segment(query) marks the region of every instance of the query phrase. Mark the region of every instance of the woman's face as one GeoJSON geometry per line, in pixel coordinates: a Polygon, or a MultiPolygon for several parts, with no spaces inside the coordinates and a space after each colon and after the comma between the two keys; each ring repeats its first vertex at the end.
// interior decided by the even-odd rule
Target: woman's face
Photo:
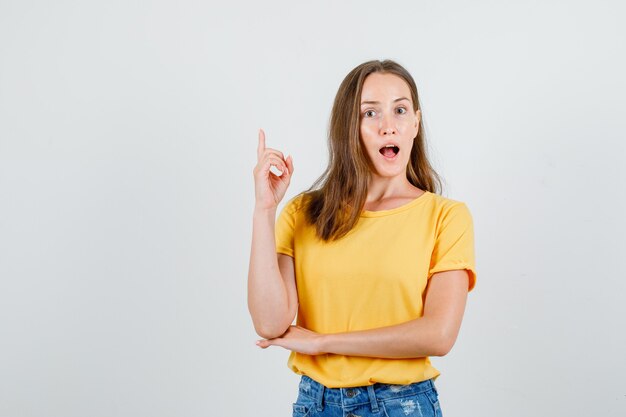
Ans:
{"type": "Polygon", "coordinates": [[[365,79],[361,95],[360,114],[360,130],[362,141],[378,175],[386,177],[405,175],[413,141],[418,132],[419,126],[420,111],[413,112],[413,106],[410,90],[406,82],[401,78],[393,74],[372,73],[365,79]],[[387,150],[386,145],[395,145],[387,150]]]}

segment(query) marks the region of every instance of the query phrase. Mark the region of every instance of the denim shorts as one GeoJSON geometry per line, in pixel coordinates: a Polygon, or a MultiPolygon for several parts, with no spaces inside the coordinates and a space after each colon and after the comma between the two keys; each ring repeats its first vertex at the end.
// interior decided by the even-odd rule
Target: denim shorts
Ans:
{"type": "Polygon", "coordinates": [[[443,417],[436,388],[432,379],[405,385],[378,383],[373,385],[344,388],[329,388],[314,380],[306,375],[301,375],[297,400],[293,405],[293,417],[407,417],[443,417]]]}

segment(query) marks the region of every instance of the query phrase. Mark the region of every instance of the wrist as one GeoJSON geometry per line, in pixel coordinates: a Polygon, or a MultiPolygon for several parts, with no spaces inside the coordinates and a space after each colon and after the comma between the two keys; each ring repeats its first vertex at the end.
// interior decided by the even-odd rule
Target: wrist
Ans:
{"type": "Polygon", "coordinates": [[[254,216],[260,216],[275,215],[276,213],[276,207],[264,207],[256,206],[255,204],[254,210],[253,212],[254,216]]]}

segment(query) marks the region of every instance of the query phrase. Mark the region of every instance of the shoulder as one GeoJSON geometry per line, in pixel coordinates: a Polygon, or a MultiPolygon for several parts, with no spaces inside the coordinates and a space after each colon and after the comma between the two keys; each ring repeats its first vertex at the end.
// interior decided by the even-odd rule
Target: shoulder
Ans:
{"type": "Polygon", "coordinates": [[[450,198],[438,194],[432,193],[433,197],[432,199],[434,207],[443,212],[452,211],[459,211],[468,210],[467,204],[463,201],[458,200],[450,198]]]}
{"type": "Polygon", "coordinates": [[[436,219],[438,224],[448,221],[451,219],[457,219],[457,221],[472,221],[472,216],[470,210],[467,204],[463,201],[445,197],[438,194],[433,194],[432,205],[433,214],[436,219]]]}
{"type": "Polygon", "coordinates": [[[284,204],[282,209],[280,211],[286,214],[295,215],[299,212],[301,212],[304,207],[306,192],[301,192],[296,195],[289,198],[287,200],[284,204]]]}

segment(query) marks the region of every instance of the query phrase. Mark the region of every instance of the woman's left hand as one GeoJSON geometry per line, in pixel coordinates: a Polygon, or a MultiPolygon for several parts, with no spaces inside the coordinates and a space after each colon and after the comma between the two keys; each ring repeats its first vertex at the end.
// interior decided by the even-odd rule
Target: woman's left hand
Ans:
{"type": "Polygon", "coordinates": [[[323,335],[296,325],[291,325],[285,333],[279,337],[271,339],[262,339],[257,341],[257,345],[264,349],[271,345],[281,346],[286,349],[297,352],[310,355],[317,355],[325,353],[321,349],[321,341],[323,335]]]}

